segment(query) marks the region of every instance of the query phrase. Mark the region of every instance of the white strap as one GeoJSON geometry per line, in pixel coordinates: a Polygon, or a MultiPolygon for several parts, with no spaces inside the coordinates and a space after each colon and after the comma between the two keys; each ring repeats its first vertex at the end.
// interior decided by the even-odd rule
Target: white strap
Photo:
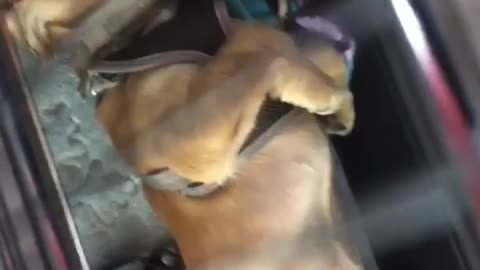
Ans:
{"type": "Polygon", "coordinates": [[[181,63],[195,63],[202,64],[208,61],[211,56],[197,51],[188,51],[173,51],[154,54],[130,60],[122,61],[104,61],[93,64],[89,69],[89,71],[103,73],[111,73],[111,74],[136,72],[169,65],[181,63]]]}

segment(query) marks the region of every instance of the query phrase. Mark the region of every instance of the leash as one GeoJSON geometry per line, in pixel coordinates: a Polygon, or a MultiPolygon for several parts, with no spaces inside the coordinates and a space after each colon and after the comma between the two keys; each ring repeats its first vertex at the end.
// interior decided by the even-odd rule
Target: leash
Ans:
{"type": "MultiPolygon", "coordinates": [[[[100,61],[91,65],[88,69],[91,72],[114,74],[119,74],[136,72],[178,63],[203,63],[209,59],[209,55],[202,52],[187,50],[179,50],[177,51],[172,51],[152,54],[142,57],[130,60],[120,61],[100,61]]],[[[240,14],[239,19],[244,20],[258,20],[263,22],[267,21],[271,21],[271,18],[275,17],[273,13],[271,14],[266,10],[266,6],[260,5],[261,1],[256,0],[252,1],[228,0],[233,11],[240,14]],[[268,14],[267,19],[254,17],[251,13],[251,9],[255,9],[262,14],[264,13],[268,14]]],[[[216,18],[225,36],[228,37],[232,34],[235,28],[235,22],[239,20],[231,17],[229,12],[229,8],[226,1],[222,0],[213,0],[213,6],[216,18]]],[[[285,11],[278,11],[282,16],[292,12],[292,5],[287,6],[286,0],[280,0],[281,6],[286,6],[281,10],[286,9],[285,11]]],[[[275,22],[279,21],[275,18],[275,22]]]]}
{"type": "MultiPolygon", "coordinates": [[[[211,56],[202,52],[190,50],[177,50],[175,51],[164,52],[151,54],[146,56],[134,59],[122,61],[101,61],[94,63],[87,69],[91,72],[114,74],[120,74],[136,72],[178,63],[205,63],[211,56]]],[[[216,18],[226,38],[232,34],[234,27],[234,19],[230,17],[225,1],[221,0],[213,0],[213,6],[216,18]]]]}
{"type": "MultiPolygon", "coordinates": [[[[155,53],[151,53],[147,55],[125,60],[103,60],[92,63],[86,72],[85,77],[79,91],[84,95],[96,96],[111,88],[120,82],[116,80],[108,80],[105,75],[113,74],[118,75],[125,75],[131,73],[143,71],[155,68],[159,68],[173,64],[185,63],[202,64],[206,63],[210,58],[212,54],[196,50],[170,50],[165,52],[155,53]]],[[[204,9],[212,9],[216,22],[217,26],[221,31],[221,35],[228,37],[233,33],[235,24],[235,19],[230,17],[225,0],[211,0],[211,6],[204,6],[199,2],[200,7],[204,9]]],[[[155,28],[150,30],[151,33],[155,28]]]]}
{"type": "MultiPolygon", "coordinates": [[[[103,61],[93,66],[91,70],[95,72],[113,74],[137,72],[178,63],[193,63],[202,64],[208,61],[211,56],[202,52],[189,50],[191,51],[173,51],[154,54],[132,60],[120,61],[103,61]]],[[[292,113],[293,106],[278,101],[266,100],[263,105],[258,115],[256,125],[242,146],[238,155],[240,164],[251,158],[254,154],[264,146],[279,127],[281,127],[281,123],[286,121],[292,113]]],[[[309,35],[326,41],[334,46],[344,57],[349,79],[353,68],[353,58],[355,50],[355,44],[351,38],[342,31],[334,24],[319,16],[295,16],[291,22],[297,30],[304,31],[309,35]]],[[[176,175],[168,170],[142,176],[144,183],[153,188],[161,190],[177,191],[187,196],[194,197],[204,196],[218,190],[220,186],[212,184],[195,183],[176,175]]],[[[228,37],[234,31],[235,19],[230,16],[224,1],[220,0],[214,0],[214,6],[215,16],[225,36],[228,37]]]]}
{"type": "MultiPolygon", "coordinates": [[[[157,68],[179,63],[187,63],[202,64],[206,62],[210,59],[211,55],[203,52],[191,50],[176,50],[151,54],[129,60],[103,61],[94,62],[88,69],[91,77],[98,73],[109,74],[125,74],[157,68]]],[[[344,56],[347,69],[348,80],[350,80],[353,69],[353,57],[355,50],[355,44],[352,39],[343,32],[334,24],[318,16],[302,16],[295,18],[295,23],[301,27],[324,37],[335,45],[344,56]]],[[[221,28],[225,37],[229,37],[233,32],[235,28],[236,19],[230,16],[227,2],[223,0],[213,0],[213,7],[217,21],[221,28]]],[[[229,0],[229,3],[234,12],[241,14],[240,19],[244,20],[253,17],[250,13],[248,6],[243,5],[241,0],[229,0]]],[[[286,14],[293,14],[296,10],[296,4],[291,1],[283,0],[279,0],[279,16],[286,14]],[[286,8],[288,11],[281,11],[286,8]]],[[[96,93],[103,91],[102,87],[97,87],[96,93]]],[[[265,10],[260,9],[260,11],[265,12],[265,10]]]]}
{"type": "Polygon", "coordinates": [[[94,72],[110,74],[120,74],[137,72],[170,65],[174,64],[187,63],[203,64],[211,58],[211,56],[201,52],[195,51],[173,51],[167,52],[158,53],[135,59],[124,61],[103,61],[93,65],[94,66],[88,70],[94,72]]]}

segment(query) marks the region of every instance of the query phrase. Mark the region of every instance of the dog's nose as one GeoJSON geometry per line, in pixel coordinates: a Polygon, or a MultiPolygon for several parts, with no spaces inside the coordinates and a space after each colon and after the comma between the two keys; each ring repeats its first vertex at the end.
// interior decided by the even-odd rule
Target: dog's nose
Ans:
{"type": "Polygon", "coordinates": [[[162,173],[166,171],[167,170],[169,169],[166,168],[156,168],[158,169],[151,170],[146,173],[146,175],[153,175],[162,173]]]}

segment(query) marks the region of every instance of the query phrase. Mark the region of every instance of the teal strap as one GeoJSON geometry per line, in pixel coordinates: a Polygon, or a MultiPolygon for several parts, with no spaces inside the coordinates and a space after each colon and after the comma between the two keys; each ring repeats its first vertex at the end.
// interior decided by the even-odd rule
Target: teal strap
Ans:
{"type": "Polygon", "coordinates": [[[351,82],[353,70],[354,68],[354,64],[352,59],[345,58],[345,63],[347,71],[347,81],[350,82],[351,82]]]}
{"type": "Polygon", "coordinates": [[[242,1],[243,0],[228,0],[227,3],[229,11],[231,14],[231,15],[240,19],[247,20],[251,20],[253,19],[249,12],[242,1]]]}
{"type": "MultiPolygon", "coordinates": [[[[244,20],[253,20],[262,22],[268,24],[276,24],[278,21],[276,14],[272,13],[268,5],[265,1],[259,0],[227,0],[227,4],[230,14],[234,17],[244,20]]],[[[297,5],[295,0],[288,0],[288,14],[294,13],[297,9],[297,5]]]]}
{"type": "Polygon", "coordinates": [[[295,0],[289,0],[288,3],[288,15],[290,16],[294,14],[297,10],[298,8],[297,1],[295,0]]]}

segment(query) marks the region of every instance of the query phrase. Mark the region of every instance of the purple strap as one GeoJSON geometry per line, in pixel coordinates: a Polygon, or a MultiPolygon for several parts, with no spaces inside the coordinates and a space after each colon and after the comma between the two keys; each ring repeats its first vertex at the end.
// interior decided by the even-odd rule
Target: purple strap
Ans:
{"type": "Polygon", "coordinates": [[[342,31],[338,26],[331,22],[319,16],[302,16],[295,19],[296,23],[303,28],[321,35],[322,36],[333,43],[336,48],[344,55],[348,71],[349,78],[353,69],[353,62],[355,51],[355,43],[353,39],[342,31]]]}

